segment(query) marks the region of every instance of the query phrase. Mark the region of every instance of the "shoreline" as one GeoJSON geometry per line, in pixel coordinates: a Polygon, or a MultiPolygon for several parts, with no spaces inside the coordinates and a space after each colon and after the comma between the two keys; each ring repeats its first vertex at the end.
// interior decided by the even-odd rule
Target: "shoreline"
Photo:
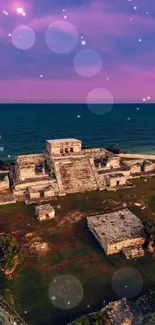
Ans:
{"type": "MultiPolygon", "coordinates": [[[[120,152],[119,154],[115,154],[116,156],[120,156],[121,158],[131,158],[126,156],[132,156],[134,157],[130,159],[142,159],[142,156],[151,156],[154,158],[145,158],[147,159],[151,159],[155,160],[155,149],[153,150],[147,150],[149,151],[143,150],[132,150],[134,151],[128,150],[121,150],[120,148],[120,152]],[[135,156],[139,156],[139,158],[137,157],[135,156]],[[121,156],[122,154],[122,157],[121,156]]],[[[31,152],[27,153],[19,153],[15,156],[14,157],[13,155],[11,160],[4,157],[6,156],[0,157],[0,159],[4,164],[10,164],[15,162],[15,158],[18,156],[26,155],[30,155],[34,154],[34,152],[31,152]]],[[[99,147],[98,145],[98,148],[101,148],[106,149],[103,147],[99,147]]],[[[97,148],[92,146],[91,149],[95,148],[97,148]]],[[[40,154],[38,149],[38,152],[36,153],[40,154]]],[[[5,170],[4,173],[6,172],[5,170]]],[[[1,174],[1,170],[0,172],[1,174]]],[[[41,150],[40,151],[41,153],[41,150]]]]}

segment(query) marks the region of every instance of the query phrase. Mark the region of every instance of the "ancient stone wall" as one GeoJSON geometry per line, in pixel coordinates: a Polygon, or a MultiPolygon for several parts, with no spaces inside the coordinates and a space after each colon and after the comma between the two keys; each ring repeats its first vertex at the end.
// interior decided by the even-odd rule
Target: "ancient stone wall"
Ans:
{"type": "Polygon", "coordinates": [[[23,180],[37,177],[35,173],[35,166],[27,166],[29,167],[24,167],[19,169],[19,175],[21,180],[23,180]]]}
{"type": "Polygon", "coordinates": [[[142,172],[141,171],[141,165],[140,164],[136,164],[132,166],[131,167],[131,171],[130,169],[131,173],[131,174],[138,173],[142,172]]]}
{"type": "Polygon", "coordinates": [[[105,182],[102,180],[101,179],[99,174],[98,173],[94,163],[94,158],[90,157],[92,158],[89,158],[90,166],[91,164],[92,171],[96,180],[96,182],[98,186],[99,190],[103,190],[105,187],[105,182]]]}
{"type": "Polygon", "coordinates": [[[91,148],[89,149],[82,149],[82,154],[89,155],[87,156],[93,157],[97,159],[104,158],[106,157],[107,150],[103,148],[91,148]]]}
{"type": "Polygon", "coordinates": [[[149,165],[145,165],[144,170],[146,172],[150,172],[155,170],[155,164],[149,164],[151,165],[147,164],[149,165]]]}
{"type": "Polygon", "coordinates": [[[48,186],[54,184],[53,180],[49,178],[47,179],[40,179],[36,181],[37,180],[24,182],[17,184],[16,183],[15,190],[24,190],[28,188],[29,187],[33,186],[37,186],[39,188],[43,188],[48,186]]]}
{"type": "Polygon", "coordinates": [[[106,253],[107,255],[114,254],[119,252],[124,248],[132,246],[138,246],[143,245],[145,240],[144,239],[142,236],[141,238],[129,239],[127,239],[123,241],[116,243],[108,245],[107,245],[106,249],[106,253]]]}
{"type": "Polygon", "coordinates": [[[28,164],[39,164],[44,162],[45,161],[45,157],[43,153],[39,154],[35,154],[25,155],[16,156],[16,163],[19,165],[23,165],[21,166],[28,164]]]}
{"type": "Polygon", "coordinates": [[[53,188],[49,188],[51,189],[45,189],[44,193],[44,197],[49,198],[47,197],[51,197],[55,195],[55,192],[53,188]]]}
{"type": "Polygon", "coordinates": [[[110,187],[116,187],[117,186],[126,184],[127,180],[127,177],[117,177],[113,178],[110,178],[110,187]],[[119,181],[119,185],[117,185],[117,181],[119,181]]]}
{"type": "Polygon", "coordinates": [[[120,181],[120,178],[119,177],[111,178],[109,176],[109,186],[112,187],[116,187],[117,183],[117,180],[120,181]]]}
{"type": "Polygon", "coordinates": [[[140,245],[141,246],[130,247],[124,248],[123,247],[122,252],[127,259],[131,259],[144,256],[144,250],[142,246],[140,245]]]}
{"type": "Polygon", "coordinates": [[[111,168],[120,168],[120,159],[117,157],[113,157],[115,158],[110,158],[108,159],[108,163],[111,168]]]}
{"type": "Polygon", "coordinates": [[[101,168],[98,172],[99,174],[104,176],[109,175],[116,174],[114,175],[122,173],[120,174],[122,174],[126,177],[130,177],[130,170],[122,170],[120,167],[116,169],[110,169],[108,168],[107,170],[103,169],[101,171],[101,168]]]}
{"type": "Polygon", "coordinates": [[[0,182],[0,192],[2,192],[8,190],[10,186],[9,185],[9,179],[8,178],[1,181],[0,182]]]}
{"type": "Polygon", "coordinates": [[[30,190],[29,189],[29,193],[30,199],[39,199],[40,197],[40,192],[34,192],[30,190]]]}
{"type": "Polygon", "coordinates": [[[16,201],[12,192],[6,191],[8,192],[4,192],[0,194],[0,205],[4,205],[16,203],[16,201]]]}

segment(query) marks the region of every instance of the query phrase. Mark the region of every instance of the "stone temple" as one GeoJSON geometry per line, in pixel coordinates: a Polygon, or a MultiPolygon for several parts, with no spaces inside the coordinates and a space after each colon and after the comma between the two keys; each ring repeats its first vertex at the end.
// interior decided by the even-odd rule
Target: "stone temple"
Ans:
{"type": "MultiPolygon", "coordinates": [[[[114,154],[103,148],[94,148],[86,149],[82,147],[82,142],[77,139],[72,138],[68,139],[64,139],[46,140],[46,147],[43,153],[37,154],[20,155],[16,157],[15,164],[11,169],[9,173],[9,183],[7,184],[8,190],[10,186],[13,196],[12,200],[19,201],[24,201],[27,203],[47,201],[54,197],[65,195],[71,193],[99,190],[116,190],[124,187],[133,186],[131,180],[144,174],[155,173],[155,165],[148,161],[135,162],[133,161],[123,161],[118,155],[114,154]]],[[[0,186],[0,193],[6,184],[3,182],[0,186]]]]}

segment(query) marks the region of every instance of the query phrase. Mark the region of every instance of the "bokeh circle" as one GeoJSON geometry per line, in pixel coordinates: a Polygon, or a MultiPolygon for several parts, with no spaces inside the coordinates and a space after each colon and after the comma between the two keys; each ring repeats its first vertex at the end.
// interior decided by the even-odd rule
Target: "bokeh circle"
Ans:
{"type": "Polygon", "coordinates": [[[103,88],[98,88],[94,89],[90,92],[89,93],[87,97],[87,105],[91,112],[98,115],[103,115],[108,113],[112,109],[114,100],[113,101],[113,96],[107,89],[103,88]]]}
{"type": "Polygon", "coordinates": [[[59,21],[56,21],[47,28],[45,34],[45,41],[49,49],[54,52],[60,54],[66,54],[72,52],[76,46],[77,45],[79,36],[78,37],[78,32],[75,26],[71,23],[67,21],[61,20],[57,20],[59,21]]]}
{"type": "Polygon", "coordinates": [[[99,72],[101,69],[102,65],[102,61],[100,56],[95,50],[89,49],[85,49],[83,50],[82,50],[75,56],[74,61],[74,68],[75,70],[80,76],[85,77],[92,77],[99,73],[99,72]]]}
{"type": "Polygon", "coordinates": [[[51,283],[49,289],[49,297],[54,306],[62,310],[68,310],[76,307],[81,301],[83,297],[83,289],[82,285],[78,279],[74,276],[70,275],[66,274],[68,275],[61,275],[55,278],[51,283]]]}
{"type": "Polygon", "coordinates": [[[11,36],[13,45],[18,48],[22,50],[25,50],[30,48],[34,45],[35,41],[35,34],[33,30],[29,26],[23,25],[18,27],[13,31],[13,32],[11,36]]]}
{"type": "Polygon", "coordinates": [[[117,295],[119,297],[124,298],[131,299],[139,295],[142,290],[143,286],[143,280],[141,274],[135,269],[131,267],[125,267],[116,271],[113,276],[112,281],[112,286],[113,290],[117,295]]]}

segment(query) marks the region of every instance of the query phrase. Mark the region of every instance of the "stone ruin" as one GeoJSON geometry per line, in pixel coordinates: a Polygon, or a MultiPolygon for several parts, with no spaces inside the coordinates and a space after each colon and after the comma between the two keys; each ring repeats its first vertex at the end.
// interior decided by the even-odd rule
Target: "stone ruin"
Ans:
{"type": "Polygon", "coordinates": [[[55,218],[55,211],[53,207],[49,204],[45,204],[43,205],[37,205],[35,208],[35,214],[38,220],[39,221],[43,221],[55,218]]]}
{"type": "Polygon", "coordinates": [[[105,214],[92,216],[87,218],[87,224],[89,229],[95,237],[107,255],[114,254],[122,252],[126,258],[133,258],[137,257],[144,256],[143,243],[144,245],[145,240],[144,227],[139,218],[136,217],[128,208],[105,214]]]}
{"type": "MultiPolygon", "coordinates": [[[[128,161],[122,161],[119,155],[114,154],[103,148],[98,148],[86,149],[82,148],[82,142],[77,139],[55,139],[55,140],[46,140],[46,148],[44,153],[17,156],[15,164],[10,167],[9,177],[10,187],[13,193],[15,201],[25,201],[27,203],[40,202],[47,201],[55,197],[72,193],[99,190],[116,190],[124,187],[133,186],[132,179],[137,177],[146,176],[155,173],[155,166],[152,162],[144,160],[138,161],[132,160],[132,162],[128,161]]],[[[2,192],[1,186],[0,188],[0,192],[2,192]]]]}

